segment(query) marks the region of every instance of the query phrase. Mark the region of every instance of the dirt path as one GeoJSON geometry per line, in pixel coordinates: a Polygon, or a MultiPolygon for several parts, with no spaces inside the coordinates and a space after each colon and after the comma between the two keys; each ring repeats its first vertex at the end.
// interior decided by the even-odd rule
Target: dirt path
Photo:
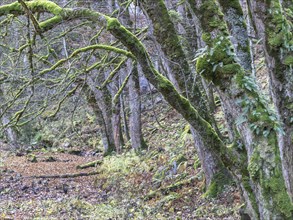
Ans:
{"type": "Polygon", "coordinates": [[[96,168],[88,168],[82,171],[75,169],[77,165],[83,164],[97,159],[97,157],[89,156],[79,156],[62,153],[45,153],[38,153],[36,156],[37,162],[30,162],[28,156],[23,156],[19,157],[15,156],[11,156],[4,159],[0,172],[0,215],[0,219],[4,218],[19,219],[29,219],[31,217],[36,215],[35,211],[40,212],[41,217],[48,212],[44,203],[43,210],[35,210],[34,202],[39,203],[39,204],[46,201],[64,202],[66,200],[71,200],[75,198],[83,199],[92,204],[98,203],[102,199],[99,195],[99,189],[95,188],[94,184],[96,175],[71,178],[31,178],[31,176],[50,175],[55,175],[90,172],[96,171],[96,168]]]}

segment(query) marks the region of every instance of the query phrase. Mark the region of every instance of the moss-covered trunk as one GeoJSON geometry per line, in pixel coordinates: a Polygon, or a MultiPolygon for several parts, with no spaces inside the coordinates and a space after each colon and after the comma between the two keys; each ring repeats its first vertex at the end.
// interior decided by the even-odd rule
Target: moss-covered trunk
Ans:
{"type": "Polygon", "coordinates": [[[275,0],[269,1],[261,1],[259,0],[251,3],[251,7],[256,13],[258,20],[254,17],[259,35],[264,37],[264,47],[267,65],[268,65],[270,73],[270,84],[272,93],[272,97],[280,119],[283,124],[283,132],[278,136],[279,148],[280,148],[284,175],[287,188],[291,196],[291,200],[293,200],[293,141],[292,143],[293,135],[293,38],[292,34],[293,28],[292,19],[293,21],[292,0],[291,3],[291,10],[290,7],[289,1],[283,1],[285,8],[282,8],[280,1],[275,0]]]}
{"type": "Polygon", "coordinates": [[[232,0],[228,1],[224,0],[220,0],[218,1],[221,7],[222,11],[224,15],[224,20],[225,20],[227,24],[228,30],[231,36],[231,41],[233,44],[235,50],[235,54],[241,67],[248,71],[251,71],[252,67],[250,51],[248,34],[246,25],[245,21],[245,17],[240,4],[238,0],[232,0]]]}
{"type": "MultiPolygon", "coordinates": [[[[205,95],[200,90],[198,85],[200,82],[200,77],[195,78],[195,75],[189,67],[188,60],[183,48],[173,23],[172,23],[170,15],[163,0],[144,0],[139,2],[141,7],[152,21],[153,33],[168,61],[169,70],[174,77],[179,87],[179,91],[189,100],[191,104],[196,105],[200,115],[206,120],[211,123],[212,119],[206,103],[205,95]]],[[[218,143],[214,142],[215,146],[207,146],[204,139],[210,138],[204,134],[204,136],[198,131],[199,127],[193,127],[193,131],[195,138],[194,140],[205,175],[207,185],[209,186],[215,176],[220,176],[219,172],[229,173],[225,169],[221,160],[217,155],[216,148],[218,143]]]]}
{"type": "MultiPolygon", "coordinates": [[[[286,191],[282,170],[279,147],[277,141],[277,137],[281,128],[278,119],[272,110],[268,109],[268,103],[263,99],[255,80],[251,75],[248,64],[241,56],[247,51],[246,57],[249,57],[248,42],[241,47],[241,55],[239,58],[239,48],[236,52],[230,39],[227,25],[224,21],[224,16],[223,11],[219,10],[218,3],[214,0],[208,0],[201,2],[197,1],[198,3],[194,9],[199,18],[203,32],[202,36],[208,47],[204,55],[197,60],[197,70],[208,80],[214,83],[218,89],[222,99],[222,105],[229,113],[235,125],[241,142],[243,143],[247,153],[248,173],[246,173],[246,169],[242,170],[238,180],[240,185],[244,192],[246,201],[251,204],[248,211],[252,218],[267,219],[281,218],[282,219],[288,219],[292,217],[292,204],[286,191]]],[[[231,11],[241,10],[238,0],[221,2],[223,10],[227,13],[226,18],[231,18],[231,11]]],[[[239,24],[236,25],[228,21],[231,30],[238,25],[239,30],[239,24]]],[[[235,40],[236,43],[241,40],[235,40]]]]}

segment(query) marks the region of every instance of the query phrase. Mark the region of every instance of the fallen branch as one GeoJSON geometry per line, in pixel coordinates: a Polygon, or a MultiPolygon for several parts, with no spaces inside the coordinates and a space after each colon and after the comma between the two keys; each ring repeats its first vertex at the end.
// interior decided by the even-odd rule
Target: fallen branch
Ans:
{"type": "Polygon", "coordinates": [[[150,200],[160,195],[166,195],[177,190],[178,189],[182,188],[185,185],[190,184],[197,178],[195,177],[191,177],[191,178],[180,181],[176,183],[174,183],[165,187],[160,188],[154,191],[150,191],[144,198],[145,201],[150,200]]]}
{"type": "Polygon", "coordinates": [[[96,175],[100,173],[97,171],[93,171],[95,172],[83,173],[78,173],[68,174],[52,175],[47,175],[31,176],[25,178],[72,178],[84,176],[87,176],[96,175]]]}
{"type": "Polygon", "coordinates": [[[97,161],[93,161],[85,164],[79,165],[75,168],[78,169],[84,169],[90,167],[96,167],[98,165],[102,164],[102,161],[100,160],[95,160],[97,161]]]}

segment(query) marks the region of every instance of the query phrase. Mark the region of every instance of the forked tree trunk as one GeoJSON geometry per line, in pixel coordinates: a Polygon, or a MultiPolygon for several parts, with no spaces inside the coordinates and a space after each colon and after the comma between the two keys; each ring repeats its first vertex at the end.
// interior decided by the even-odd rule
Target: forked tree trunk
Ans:
{"type": "MultiPolygon", "coordinates": [[[[107,88],[103,88],[102,90],[98,90],[95,86],[95,82],[89,77],[87,79],[87,84],[89,88],[92,92],[94,96],[96,103],[94,103],[94,99],[90,95],[90,103],[95,110],[94,110],[97,115],[99,124],[100,124],[102,133],[102,137],[104,148],[104,154],[107,155],[114,151],[115,149],[115,145],[112,127],[111,116],[111,96],[108,91],[107,88]]],[[[101,84],[104,80],[103,74],[99,74],[98,80],[101,84]]]]}
{"type": "Polygon", "coordinates": [[[114,151],[114,143],[110,141],[112,141],[107,133],[107,127],[104,120],[103,119],[103,115],[101,110],[97,103],[97,101],[93,92],[88,88],[87,89],[89,90],[85,91],[86,93],[87,101],[89,105],[92,109],[97,119],[98,124],[100,129],[101,137],[104,149],[104,150],[105,156],[113,151],[114,151]]]}

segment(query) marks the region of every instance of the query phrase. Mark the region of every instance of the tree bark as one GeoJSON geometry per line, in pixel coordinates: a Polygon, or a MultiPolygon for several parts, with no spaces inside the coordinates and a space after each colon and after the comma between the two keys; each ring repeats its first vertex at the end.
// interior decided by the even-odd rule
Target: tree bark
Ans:
{"type": "MultiPolygon", "coordinates": [[[[161,48],[168,60],[168,66],[177,83],[182,94],[198,107],[199,113],[207,121],[212,121],[207,106],[205,96],[200,91],[198,84],[200,80],[194,78],[194,74],[189,67],[188,60],[184,52],[176,31],[164,2],[161,0],[144,0],[139,2],[145,12],[152,21],[154,32],[154,36],[156,37],[156,41],[160,44],[161,48]]],[[[197,151],[200,156],[202,166],[205,173],[207,187],[211,184],[213,179],[219,172],[223,172],[224,168],[220,159],[210,148],[205,145],[205,141],[201,139],[208,138],[205,136],[201,136],[197,127],[193,127],[193,134],[196,138],[194,139],[197,151]]]]}
{"type": "Polygon", "coordinates": [[[115,146],[113,134],[112,130],[111,117],[111,111],[109,111],[109,98],[107,98],[109,94],[106,93],[106,94],[96,88],[95,89],[94,83],[92,79],[88,78],[87,80],[88,90],[87,95],[87,99],[89,104],[92,108],[97,118],[101,133],[103,145],[104,147],[104,154],[107,155],[111,153],[115,150],[115,146]]]}
{"type": "MultiPolygon", "coordinates": [[[[8,142],[11,146],[11,149],[14,149],[19,148],[18,138],[17,133],[13,128],[13,127],[9,125],[10,121],[8,117],[6,115],[0,107],[0,113],[2,126],[5,127],[4,130],[4,132],[8,141],[8,142]]],[[[0,103],[5,103],[5,99],[3,90],[0,87],[0,103]]]]}
{"type": "Polygon", "coordinates": [[[130,130],[131,144],[132,148],[137,150],[141,148],[146,148],[146,145],[144,141],[142,133],[141,120],[141,105],[140,92],[139,77],[136,63],[134,63],[132,67],[131,67],[129,63],[128,65],[131,69],[131,75],[129,79],[128,85],[129,91],[129,105],[130,109],[129,124],[130,130]]]}
{"type": "MultiPolygon", "coordinates": [[[[247,72],[245,63],[241,63],[241,59],[236,60],[233,54],[233,49],[226,24],[223,20],[224,17],[215,0],[209,0],[202,2],[198,2],[195,12],[198,16],[203,30],[203,38],[206,43],[208,48],[205,54],[197,60],[197,70],[208,80],[214,83],[217,87],[221,96],[223,105],[231,115],[239,135],[239,140],[243,143],[247,153],[247,171],[243,170],[241,175],[234,175],[240,177],[238,181],[245,194],[250,195],[245,198],[252,209],[248,210],[249,214],[252,218],[269,219],[280,218],[289,219],[292,215],[292,204],[285,189],[284,180],[281,171],[280,154],[276,140],[280,126],[272,111],[266,108],[268,105],[259,93],[257,85],[250,72],[247,72]],[[277,200],[282,197],[283,203],[277,200]],[[278,191],[275,187],[276,183],[279,187],[278,191]],[[252,95],[255,99],[250,99],[252,95]]],[[[225,2],[227,8],[236,8],[241,11],[238,1],[225,2]]],[[[230,23],[231,30],[235,24],[230,23]]],[[[248,47],[247,43],[244,44],[248,47]]]]}
{"type": "MultiPolygon", "coordinates": [[[[263,46],[265,53],[266,62],[269,70],[270,86],[272,98],[278,113],[278,117],[281,121],[283,125],[283,132],[278,135],[278,141],[281,157],[286,186],[290,195],[292,202],[293,198],[293,145],[292,141],[293,137],[293,88],[292,84],[293,80],[293,72],[292,68],[293,64],[293,49],[292,45],[293,39],[292,35],[293,27],[292,23],[289,22],[290,16],[286,16],[285,10],[290,10],[289,5],[290,7],[289,1],[283,1],[285,8],[283,9],[279,1],[275,0],[271,1],[264,1],[258,0],[256,1],[250,1],[250,9],[252,12],[255,25],[259,36],[263,38],[263,46]]],[[[292,8],[292,1],[291,3],[291,10],[292,8]]]]}

